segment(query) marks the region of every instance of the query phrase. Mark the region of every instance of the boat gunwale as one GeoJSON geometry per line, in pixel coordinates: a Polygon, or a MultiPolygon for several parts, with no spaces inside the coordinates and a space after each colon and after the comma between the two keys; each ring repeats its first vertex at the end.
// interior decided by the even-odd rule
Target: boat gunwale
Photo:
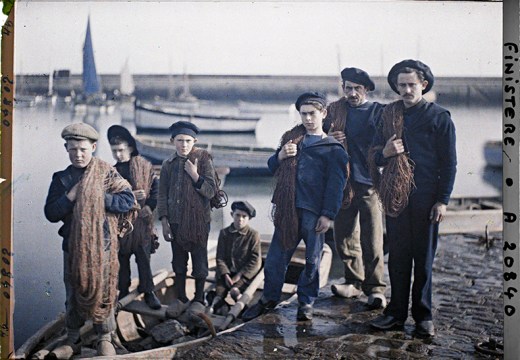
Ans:
{"type": "Polygon", "coordinates": [[[135,103],[135,111],[139,110],[144,111],[161,114],[169,116],[176,116],[185,118],[189,118],[205,120],[212,120],[233,121],[259,122],[261,116],[246,116],[224,115],[206,115],[194,113],[182,112],[179,108],[178,112],[170,111],[163,109],[152,109],[148,108],[144,105],[139,104],[135,103]]]}

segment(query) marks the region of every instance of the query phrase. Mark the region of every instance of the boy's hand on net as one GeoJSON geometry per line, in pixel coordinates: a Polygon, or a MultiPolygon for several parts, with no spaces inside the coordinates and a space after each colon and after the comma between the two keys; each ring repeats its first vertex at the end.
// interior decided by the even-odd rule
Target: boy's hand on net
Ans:
{"type": "Polygon", "coordinates": [[[198,159],[194,159],[196,160],[192,163],[189,159],[185,162],[184,168],[185,170],[195,183],[196,182],[197,182],[199,178],[198,172],[197,171],[198,159]]]}
{"type": "Polygon", "coordinates": [[[146,195],[144,190],[134,190],[133,193],[137,201],[145,200],[146,199],[146,195]]]}
{"type": "Polygon", "coordinates": [[[280,161],[290,157],[293,157],[297,155],[297,145],[293,144],[292,140],[290,140],[284,145],[279,153],[278,158],[280,161]]]}

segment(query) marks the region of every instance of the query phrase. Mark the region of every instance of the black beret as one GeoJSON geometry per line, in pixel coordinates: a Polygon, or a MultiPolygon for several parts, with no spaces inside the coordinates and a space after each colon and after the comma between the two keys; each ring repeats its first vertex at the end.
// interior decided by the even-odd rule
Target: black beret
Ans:
{"type": "Polygon", "coordinates": [[[256,211],[255,209],[249,202],[245,201],[236,201],[232,203],[231,207],[232,211],[239,210],[241,210],[247,213],[248,213],[249,217],[252,218],[256,216],[256,211]]]}
{"type": "Polygon", "coordinates": [[[434,76],[432,73],[430,67],[418,60],[408,59],[400,62],[394,65],[391,69],[388,75],[387,80],[389,84],[393,91],[399,94],[396,84],[398,75],[403,68],[407,67],[415,69],[423,72],[425,79],[428,83],[426,87],[422,92],[423,95],[432,89],[434,82],[434,76]]]}
{"type": "Polygon", "coordinates": [[[107,137],[109,141],[109,143],[112,138],[118,137],[122,138],[124,140],[133,148],[133,153],[132,151],[131,156],[135,156],[139,155],[137,148],[136,142],[134,138],[126,128],[122,126],[116,125],[112,125],[107,131],[107,137]]]}
{"type": "Polygon", "coordinates": [[[196,136],[200,131],[198,127],[192,123],[191,122],[183,121],[179,121],[177,122],[172,124],[169,129],[171,132],[171,137],[173,138],[177,135],[182,134],[191,136],[195,138],[196,138],[196,136]]]}
{"type": "Polygon", "coordinates": [[[90,140],[96,142],[99,138],[99,133],[91,126],[87,124],[83,123],[74,123],[67,126],[62,130],[61,137],[66,140],[72,139],[77,140],[90,140]]]}
{"type": "Polygon", "coordinates": [[[302,104],[309,101],[317,102],[321,104],[325,107],[327,104],[326,98],[323,94],[316,92],[306,92],[301,95],[298,98],[295,103],[297,111],[299,111],[302,104]]]}
{"type": "Polygon", "coordinates": [[[364,86],[370,91],[375,90],[375,85],[373,81],[369,77],[368,73],[360,69],[353,67],[349,68],[346,68],[341,71],[341,76],[344,81],[350,81],[364,86]]]}

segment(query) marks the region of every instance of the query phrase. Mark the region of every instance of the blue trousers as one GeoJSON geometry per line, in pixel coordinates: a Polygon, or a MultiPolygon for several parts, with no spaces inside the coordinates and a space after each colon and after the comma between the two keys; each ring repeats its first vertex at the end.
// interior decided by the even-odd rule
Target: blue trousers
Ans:
{"type": "Polygon", "coordinates": [[[303,304],[313,304],[318,295],[319,287],[319,270],[321,257],[321,253],[324,243],[324,234],[317,234],[315,230],[316,224],[319,216],[305,209],[299,209],[299,237],[289,249],[285,249],[282,244],[279,229],[276,228],[269,248],[264,267],[265,281],[263,296],[265,301],[279,301],[281,297],[281,292],[290,260],[297,246],[302,238],[306,245],[306,261],[304,269],[299,276],[297,292],[299,302],[303,304]]]}
{"type": "Polygon", "coordinates": [[[391,287],[391,300],[384,313],[404,321],[407,318],[412,271],[413,268],[412,302],[412,316],[415,321],[432,320],[432,267],[438,240],[438,224],[432,224],[429,217],[432,206],[437,202],[434,194],[412,194],[409,199],[409,203],[406,209],[396,218],[386,216],[386,224],[389,247],[389,257],[388,264],[391,287]]]}

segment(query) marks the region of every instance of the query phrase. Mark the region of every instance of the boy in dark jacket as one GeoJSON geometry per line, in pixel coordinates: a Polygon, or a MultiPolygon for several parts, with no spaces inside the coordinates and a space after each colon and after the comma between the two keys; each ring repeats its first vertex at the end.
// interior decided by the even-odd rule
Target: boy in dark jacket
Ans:
{"type": "Polygon", "coordinates": [[[233,222],[231,225],[221,230],[219,235],[217,249],[216,259],[217,269],[216,295],[211,305],[210,312],[217,310],[229,292],[232,297],[236,302],[241,295],[241,292],[245,290],[262,266],[261,254],[260,237],[257,231],[249,227],[248,223],[251,218],[255,217],[256,211],[252,205],[246,201],[236,201],[231,204],[233,222]]]}
{"type": "Polygon", "coordinates": [[[116,355],[112,341],[112,333],[116,327],[114,316],[114,310],[117,297],[118,251],[118,214],[125,214],[134,206],[134,196],[129,183],[121,177],[111,165],[93,156],[99,135],[95,129],[85,123],[75,123],[64,128],[61,134],[72,165],[53,175],[44,210],[46,218],[52,222],[64,222],[58,233],[63,239],[62,247],[64,254],[64,280],[66,292],[66,317],[67,338],[62,342],[49,354],[49,358],[67,359],[81,352],[80,335],[79,330],[86,320],[92,320],[98,337],[97,354],[101,356],[116,355]]]}
{"type": "Polygon", "coordinates": [[[348,157],[341,143],[325,134],[322,127],[327,114],[325,97],[317,93],[309,92],[301,95],[296,102],[296,108],[301,115],[302,123],[284,134],[281,141],[281,145],[276,152],[268,161],[269,168],[276,175],[276,185],[272,199],[275,230],[264,267],[265,283],[263,295],[259,302],[245,312],[243,318],[248,320],[258,316],[273,308],[280,299],[289,262],[299,242],[303,239],[306,245],[306,265],[299,278],[297,291],[299,304],[297,320],[312,320],[314,299],[318,296],[319,284],[319,269],[324,240],[324,235],[331,225],[341,206],[342,196],[346,181],[346,168],[348,157]]]}
{"type": "Polygon", "coordinates": [[[139,155],[135,140],[127,129],[118,125],[113,125],[108,129],[107,134],[113,156],[116,161],[115,168],[132,186],[133,192],[141,208],[133,222],[133,231],[121,239],[118,257],[120,264],[118,287],[120,299],[127,295],[131,281],[130,258],[133,254],[138,267],[139,280],[138,291],[143,293],[146,304],[153,309],[161,309],[161,304],[153,291],[154,287],[150,259],[153,243],[156,238],[154,231],[154,212],[157,202],[158,186],[159,182],[151,163],[139,155]]]}
{"type": "Polygon", "coordinates": [[[167,315],[174,318],[178,316],[189,306],[192,312],[204,311],[204,287],[208,272],[207,244],[210,227],[210,214],[211,210],[210,199],[214,197],[217,191],[216,174],[211,156],[206,150],[195,147],[199,130],[197,126],[188,122],[180,121],[175,123],[170,127],[171,139],[175,146],[175,153],[163,162],[160,174],[158,202],[157,211],[162,224],[163,234],[165,240],[171,243],[173,257],[172,264],[175,275],[175,282],[174,287],[177,293],[177,298],[168,308],[167,315]],[[192,263],[192,274],[195,279],[195,295],[190,305],[186,293],[186,280],[188,260],[190,255],[192,263]]]}

